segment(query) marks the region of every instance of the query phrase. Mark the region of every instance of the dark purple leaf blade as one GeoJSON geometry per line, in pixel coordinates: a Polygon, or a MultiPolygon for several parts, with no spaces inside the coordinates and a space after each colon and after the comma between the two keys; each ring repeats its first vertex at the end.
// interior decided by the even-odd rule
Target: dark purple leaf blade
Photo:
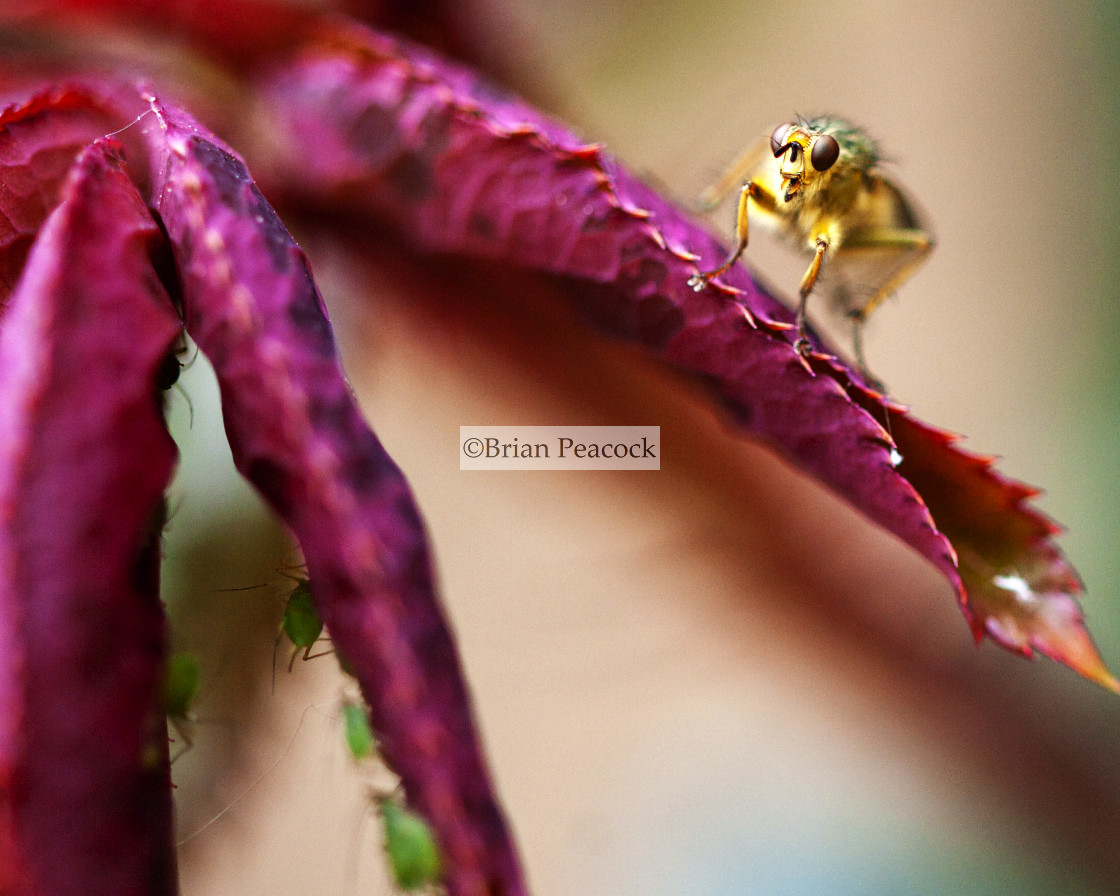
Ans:
{"type": "Polygon", "coordinates": [[[514,846],[492,791],[455,645],[436,595],[425,533],[407,483],[363,420],[342,373],[326,313],[303,254],[255,186],[241,159],[186,116],[153,100],[162,128],[151,132],[158,207],[172,241],[180,271],[188,331],[213,364],[221,387],[224,421],[236,464],[290,526],[303,548],[314,599],[338,651],[360,682],[385,761],[401,776],[409,802],[432,823],[445,860],[445,883],[450,894],[524,894],[514,846]]]}
{"type": "Polygon", "coordinates": [[[246,67],[272,58],[303,41],[318,30],[329,31],[338,26],[331,14],[347,14],[435,47],[448,54],[490,67],[497,65],[495,49],[478,23],[491,21],[485,9],[452,0],[318,0],[313,4],[279,0],[53,0],[48,5],[37,0],[26,0],[31,9],[20,9],[18,0],[14,10],[0,7],[0,25],[8,17],[76,30],[91,22],[116,25],[122,33],[152,30],[162,39],[173,34],[177,40],[194,44],[211,57],[217,57],[233,68],[246,67]]]}
{"type": "Polygon", "coordinates": [[[176,892],[166,734],[162,706],[165,629],[158,588],[158,564],[163,495],[177,455],[164,423],[155,373],[182,328],[149,257],[163,237],[115,155],[120,145],[101,140],[82,154],[56,208],[40,231],[0,327],[0,893],[166,894],[176,892]]]}
{"type": "Polygon", "coordinates": [[[276,182],[308,200],[370,215],[391,224],[417,249],[493,258],[566,278],[572,300],[604,330],[646,346],[675,366],[700,375],[745,430],[767,441],[931,561],[952,584],[975,632],[985,632],[1006,647],[1029,656],[1031,645],[1114,691],[1120,688],[1102,664],[1081,621],[1075,576],[1048,536],[1014,539],[1017,530],[1037,528],[1038,515],[1024,505],[1020,487],[989,471],[976,500],[995,512],[974,526],[972,501],[977,461],[922,424],[902,425],[910,417],[813,343],[819,352],[807,363],[793,351],[789,311],[755,284],[743,267],[730,270],[722,282],[697,293],[686,284],[692,273],[726,256],[718,241],[601,151],[471,73],[403,41],[354,27],[276,70],[261,87],[270,116],[280,129],[276,182]],[[891,441],[882,424],[890,414],[893,428],[906,434],[902,467],[892,464],[891,441]],[[1030,600],[1008,601],[1008,577],[1016,572],[1032,583],[1030,600]],[[967,565],[968,591],[957,567],[957,554],[981,560],[967,565]]]}

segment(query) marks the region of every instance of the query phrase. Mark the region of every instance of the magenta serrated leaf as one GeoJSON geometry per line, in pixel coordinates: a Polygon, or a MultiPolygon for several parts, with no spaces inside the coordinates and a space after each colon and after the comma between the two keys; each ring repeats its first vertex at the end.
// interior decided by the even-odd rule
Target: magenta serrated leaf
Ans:
{"type": "Polygon", "coordinates": [[[512,841],[492,790],[473,721],[455,645],[438,600],[422,522],[404,478],[365,423],[341,371],[327,316],[303,254],[256,187],[240,157],[182,112],[151,99],[161,127],[147,131],[152,141],[158,208],[172,242],[180,272],[188,331],[215,367],[222,393],[223,416],[236,465],[278,511],[299,539],[308,568],[314,598],[337,649],[362,686],[384,759],[400,776],[410,803],[432,823],[445,860],[445,884],[452,895],[525,893],[512,841]]]}
{"type": "MultiPolygon", "coordinates": [[[[156,701],[165,638],[158,594],[159,499],[175,456],[159,417],[153,378],[179,327],[149,256],[168,247],[139,196],[156,204],[174,245],[190,329],[219,372],[227,430],[237,463],[291,526],[304,548],[316,600],[342,657],[359,676],[387,763],[401,774],[409,802],[431,821],[442,847],[450,894],[524,894],[513,843],[489,783],[454,642],[438,601],[422,522],[403,477],[361,417],[340,370],[330,326],[305,260],[235,153],[184,112],[132,87],[94,81],[89,89],[61,88],[0,112],[0,353],[0,894],[174,892],[163,715],[156,701]],[[153,169],[122,169],[115,143],[97,141],[67,180],[73,158],[98,136],[121,129],[153,169]]],[[[454,253],[542,271],[598,326],[703,379],[743,430],[767,441],[927,557],[954,586],[972,630],[1026,656],[1040,651],[1117,691],[1083,625],[1077,575],[1053,543],[1057,527],[1027,504],[1034,491],[997,475],[988,459],[957,450],[953,438],[908,416],[814,342],[817,354],[804,360],[791,348],[790,313],[738,268],[700,294],[687,287],[688,277],[726,254],[717,240],[601,150],[473,73],[420,48],[269,0],[201,0],[172,8],[155,0],[64,0],[54,11],[93,11],[119,21],[171,23],[177,36],[203,44],[255,108],[245,71],[302,40],[309,48],[265,83],[263,95],[286,143],[279,170],[287,188],[328,206],[354,208],[391,224],[421,253],[454,253]],[[889,418],[901,460],[881,424],[889,418]]],[[[396,0],[379,6],[420,29],[434,17],[396,0]]]]}
{"type": "Polygon", "coordinates": [[[606,331],[648,347],[667,362],[701,376],[744,429],[770,443],[931,561],[952,584],[974,629],[1023,654],[1031,645],[1106,686],[1117,689],[1087,635],[1076,603],[1076,578],[1047,535],[1009,544],[1004,538],[1038,516],[1015,497],[1016,486],[992,474],[987,482],[1006,497],[995,517],[976,527],[968,500],[970,457],[920,423],[906,429],[900,467],[882,422],[908,420],[903,411],[814,343],[817,353],[806,362],[793,350],[789,311],[758,287],[743,268],[734,268],[716,285],[697,293],[687,285],[693,273],[722,259],[727,252],[707,231],[635,178],[607,154],[479,78],[420,47],[355,27],[305,52],[269,77],[262,87],[272,118],[281,128],[280,180],[305,196],[391,221],[404,238],[420,249],[495,259],[563,276],[572,301],[606,331]],[[1008,591],[1004,555],[1016,555],[1015,574],[1028,575],[1029,599],[1008,591]],[[927,497],[913,486],[940,478],[965,491],[965,500],[949,500],[932,487],[927,497]],[[957,552],[982,557],[980,577],[968,566],[968,591],[957,568],[957,552]],[[924,476],[907,453],[923,457],[924,476]]]}
{"type": "Polygon", "coordinates": [[[166,739],[161,688],[165,637],[158,568],[163,496],[177,455],[164,423],[155,373],[182,328],[149,257],[163,237],[115,154],[120,146],[103,140],[83,152],[62,192],[61,202],[39,232],[0,326],[0,892],[7,894],[170,894],[176,891],[166,739]]]}
{"type": "Polygon", "coordinates": [[[1026,503],[1038,493],[1035,489],[1000,475],[993,467],[993,459],[953,448],[958,438],[900,413],[893,416],[895,437],[904,458],[900,468],[920,491],[958,552],[963,586],[961,606],[978,642],[986,634],[1002,645],[1029,658],[1037,650],[1111,690],[1120,692],[1120,684],[1103,663],[1088,633],[1078,599],[1083,589],[1076,571],[1052,541],[1061,528],[1026,503]]]}

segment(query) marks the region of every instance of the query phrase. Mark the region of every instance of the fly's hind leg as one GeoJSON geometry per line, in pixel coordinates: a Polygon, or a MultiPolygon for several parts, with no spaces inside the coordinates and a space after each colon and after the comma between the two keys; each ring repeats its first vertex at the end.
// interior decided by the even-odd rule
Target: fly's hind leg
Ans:
{"type": "Polygon", "coordinates": [[[863,351],[863,330],[867,321],[877,308],[913,274],[933,249],[933,239],[929,233],[918,228],[876,227],[852,232],[845,241],[842,251],[853,252],[861,249],[888,250],[898,262],[888,266],[885,278],[874,290],[870,298],[863,305],[848,312],[848,316],[853,324],[853,353],[860,372],[869,383],[883,391],[882,383],[870,373],[863,351]]]}
{"type": "Polygon", "coordinates": [[[877,391],[885,393],[886,388],[884,383],[870,372],[867,366],[863,349],[863,332],[867,317],[861,314],[861,308],[848,313],[849,318],[852,322],[853,326],[852,342],[853,352],[859,370],[864,379],[877,391]]]}

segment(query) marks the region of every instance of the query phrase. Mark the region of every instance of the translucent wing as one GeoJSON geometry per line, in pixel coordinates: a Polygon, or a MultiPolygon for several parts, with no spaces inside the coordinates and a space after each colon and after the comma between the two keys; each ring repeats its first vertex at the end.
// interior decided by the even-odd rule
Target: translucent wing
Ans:
{"type": "Polygon", "coordinates": [[[761,138],[755,142],[729,166],[716,182],[703,191],[699,200],[699,208],[704,211],[710,211],[722,203],[727,197],[741,188],[755,171],[761,168],[768,159],[773,160],[769,147],[769,138],[761,138]]]}
{"type": "Polygon", "coordinates": [[[865,318],[918,268],[932,250],[934,242],[925,218],[913,201],[896,186],[881,176],[872,174],[850,214],[846,217],[844,240],[829,265],[830,270],[824,285],[838,310],[847,313],[859,312],[865,318]]]}

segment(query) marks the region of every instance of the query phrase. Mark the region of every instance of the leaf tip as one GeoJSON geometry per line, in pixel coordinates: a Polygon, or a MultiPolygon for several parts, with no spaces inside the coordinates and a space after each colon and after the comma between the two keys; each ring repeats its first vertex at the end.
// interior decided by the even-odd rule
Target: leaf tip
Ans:
{"type": "MultiPolygon", "coordinates": [[[[1076,596],[1079,589],[1076,580],[1058,576],[1052,567],[1048,575],[1035,569],[1024,575],[1016,571],[1008,571],[992,576],[985,583],[970,577],[971,609],[974,615],[974,634],[979,629],[999,644],[1026,657],[1032,657],[1036,651],[1066,666],[1088,680],[1120,695],[1120,682],[1109,670],[1100,655],[1086,627],[1084,616],[1076,596]]],[[[1057,568],[1066,570],[1065,563],[1060,563],[1057,568]]]]}
{"type": "Polygon", "coordinates": [[[1120,696],[1120,682],[1110,671],[1104,662],[1086,629],[1082,627],[1076,632],[1066,637],[1060,653],[1051,651],[1041,646],[1040,650],[1066,665],[1078,674],[1120,696]]]}

